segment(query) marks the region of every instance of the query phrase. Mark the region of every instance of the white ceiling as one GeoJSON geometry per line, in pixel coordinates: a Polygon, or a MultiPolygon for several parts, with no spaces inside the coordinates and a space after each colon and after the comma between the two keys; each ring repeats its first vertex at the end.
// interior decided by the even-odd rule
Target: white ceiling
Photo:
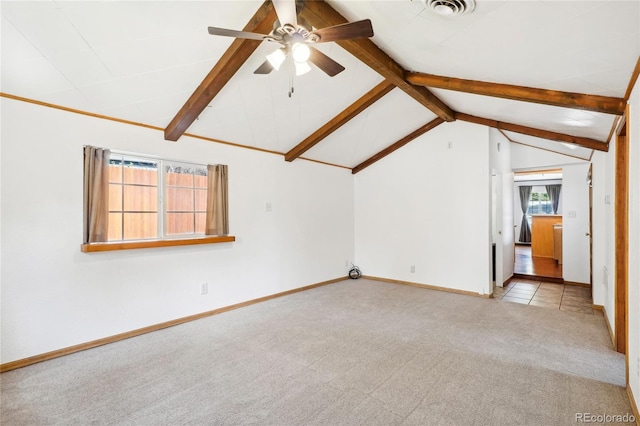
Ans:
{"type": "MultiPolygon", "coordinates": [[[[39,1],[1,1],[1,88],[5,93],[165,128],[229,45],[231,38],[209,36],[207,26],[242,29],[262,2],[252,1],[143,1],[99,2],[39,1]]],[[[640,52],[640,1],[516,1],[478,0],[475,12],[455,19],[434,15],[418,0],[369,1],[330,0],[329,4],[351,21],[371,18],[375,34],[372,40],[407,70],[468,79],[623,98],[640,52]]],[[[318,48],[347,68],[333,79],[314,68],[309,74],[293,78],[294,94],[288,97],[291,74],[286,68],[268,75],[253,75],[253,71],[275,47],[264,42],[189,129],[188,133],[285,153],[380,82],[383,78],[334,43],[321,44],[318,48]]],[[[353,167],[436,117],[433,113],[396,88],[372,106],[303,155],[307,158],[353,167]]],[[[477,116],[574,135],[607,140],[615,116],[435,89],[431,90],[454,110],[477,116]]],[[[561,144],[510,133],[513,140],[589,159],[591,152],[583,148],[572,150],[561,144]]]]}

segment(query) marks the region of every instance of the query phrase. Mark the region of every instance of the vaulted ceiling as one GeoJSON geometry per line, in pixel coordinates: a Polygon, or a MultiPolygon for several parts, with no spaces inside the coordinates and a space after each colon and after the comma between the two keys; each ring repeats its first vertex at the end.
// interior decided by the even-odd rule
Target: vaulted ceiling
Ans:
{"type": "Polygon", "coordinates": [[[188,134],[281,154],[287,162],[303,158],[345,167],[356,173],[434,128],[459,119],[500,129],[512,141],[588,160],[594,150],[606,151],[612,130],[624,110],[630,84],[640,71],[640,1],[507,1],[477,0],[474,12],[456,17],[437,15],[420,0],[359,1],[306,1],[299,16],[316,28],[371,18],[374,34],[373,38],[317,44],[317,48],[346,68],[333,78],[314,67],[308,74],[296,77],[291,64],[264,76],[252,73],[275,48],[273,43],[208,35],[208,26],[268,33],[277,17],[271,2],[249,1],[1,2],[2,68],[1,89],[3,96],[23,98],[163,129],[166,139],[183,143],[180,135],[188,134]]]}

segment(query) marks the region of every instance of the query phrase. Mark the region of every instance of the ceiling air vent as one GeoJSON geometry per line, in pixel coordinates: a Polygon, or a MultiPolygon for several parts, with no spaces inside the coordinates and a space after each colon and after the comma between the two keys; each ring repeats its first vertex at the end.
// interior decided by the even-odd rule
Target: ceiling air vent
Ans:
{"type": "Polygon", "coordinates": [[[461,16],[472,12],[475,8],[475,0],[422,0],[428,9],[442,16],[461,16]]]}

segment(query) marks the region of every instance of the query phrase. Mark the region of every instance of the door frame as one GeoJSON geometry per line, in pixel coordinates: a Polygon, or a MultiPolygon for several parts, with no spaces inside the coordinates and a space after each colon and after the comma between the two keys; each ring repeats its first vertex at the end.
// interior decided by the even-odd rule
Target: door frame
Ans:
{"type": "Polygon", "coordinates": [[[589,282],[591,289],[591,297],[593,301],[593,187],[592,180],[593,164],[590,162],[588,178],[589,186],[589,235],[590,271],[590,275],[589,282]]]}
{"type": "Polygon", "coordinates": [[[623,116],[616,132],[616,145],[615,162],[616,166],[615,179],[615,286],[614,294],[615,312],[615,334],[615,348],[617,352],[625,354],[626,362],[626,381],[628,384],[629,367],[628,346],[628,258],[629,180],[629,155],[628,132],[629,106],[627,105],[626,112],[623,116]]]}

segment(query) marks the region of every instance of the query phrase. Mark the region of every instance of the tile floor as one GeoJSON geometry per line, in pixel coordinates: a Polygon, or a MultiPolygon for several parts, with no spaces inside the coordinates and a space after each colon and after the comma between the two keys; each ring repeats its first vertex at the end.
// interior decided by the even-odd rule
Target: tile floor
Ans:
{"type": "Polygon", "coordinates": [[[591,314],[595,313],[593,308],[590,288],[577,286],[552,283],[527,279],[514,279],[503,287],[494,287],[494,299],[501,301],[524,304],[561,310],[591,314]]]}

